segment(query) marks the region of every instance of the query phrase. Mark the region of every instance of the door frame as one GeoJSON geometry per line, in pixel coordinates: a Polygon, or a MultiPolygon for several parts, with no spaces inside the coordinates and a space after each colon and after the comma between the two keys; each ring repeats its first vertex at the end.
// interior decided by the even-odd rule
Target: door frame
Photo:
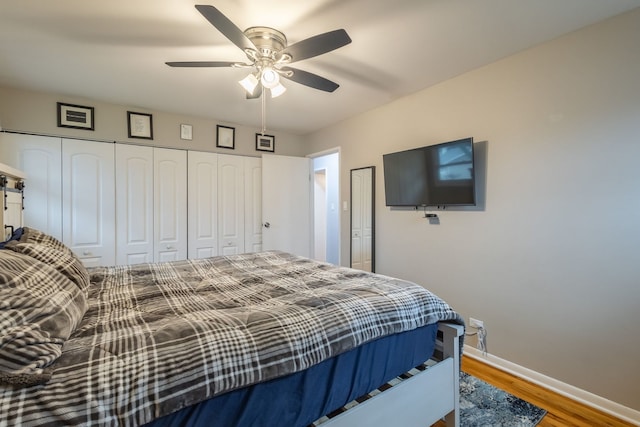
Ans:
{"type": "MultiPolygon", "coordinates": [[[[337,154],[337,172],[335,177],[327,169],[327,181],[335,179],[337,188],[337,204],[336,209],[338,210],[337,219],[337,241],[335,246],[337,249],[337,264],[341,265],[341,256],[342,246],[341,242],[342,230],[342,212],[340,200],[342,200],[341,171],[341,149],[340,146],[309,154],[306,156],[312,160],[312,177],[315,173],[315,160],[318,158],[333,154],[337,154]]],[[[311,248],[315,250],[315,238],[314,234],[315,226],[315,207],[311,205],[311,248]]],[[[311,194],[310,198],[313,203],[316,194],[311,194]]],[[[311,258],[315,258],[315,253],[313,253],[311,258]]],[[[311,190],[314,191],[313,184],[311,190]]],[[[326,257],[329,259],[332,257],[328,256],[326,257]]]]}

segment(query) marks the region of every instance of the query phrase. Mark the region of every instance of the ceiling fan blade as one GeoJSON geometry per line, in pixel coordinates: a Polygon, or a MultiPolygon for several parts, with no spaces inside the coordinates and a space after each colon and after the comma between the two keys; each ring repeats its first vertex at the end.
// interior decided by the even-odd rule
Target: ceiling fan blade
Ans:
{"type": "Polygon", "coordinates": [[[279,54],[289,54],[292,58],[292,62],[303,60],[323,54],[339,48],[351,43],[352,40],[344,29],[340,29],[314,36],[296,43],[283,49],[279,54]]]}
{"type": "Polygon", "coordinates": [[[210,5],[195,5],[196,9],[215,27],[226,37],[233,43],[244,51],[245,49],[257,50],[255,46],[247,36],[238,27],[216,8],[210,5]]]}
{"type": "Polygon", "coordinates": [[[246,99],[259,99],[263,92],[263,87],[261,83],[259,83],[254,90],[252,94],[246,93],[246,99]]]}
{"type": "Polygon", "coordinates": [[[236,65],[236,62],[222,61],[189,61],[185,62],[166,62],[166,64],[172,67],[232,67],[236,65]]]}
{"type": "Polygon", "coordinates": [[[294,72],[291,76],[282,75],[282,77],[286,78],[300,84],[304,85],[327,92],[333,92],[340,86],[334,82],[315,74],[298,69],[287,67],[281,67],[280,70],[294,72]]]}

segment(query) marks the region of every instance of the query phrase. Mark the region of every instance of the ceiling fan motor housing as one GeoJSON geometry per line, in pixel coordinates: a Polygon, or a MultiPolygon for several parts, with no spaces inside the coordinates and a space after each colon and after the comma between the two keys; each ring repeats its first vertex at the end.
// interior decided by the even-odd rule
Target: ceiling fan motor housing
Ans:
{"type": "Polygon", "coordinates": [[[269,27],[250,27],[243,32],[256,47],[260,56],[273,59],[275,61],[280,58],[276,58],[276,54],[284,49],[287,45],[287,40],[285,35],[281,32],[269,27]]]}

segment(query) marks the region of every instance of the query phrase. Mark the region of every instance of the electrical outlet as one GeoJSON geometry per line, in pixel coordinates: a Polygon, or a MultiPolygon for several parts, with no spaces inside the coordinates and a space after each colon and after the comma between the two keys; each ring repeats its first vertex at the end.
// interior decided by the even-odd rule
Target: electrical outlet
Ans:
{"type": "Polygon", "coordinates": [[[473,328],[480,329],[484,329],[484,322],[481,320],[476,319],[471,317],[470,319],[469,326],[473,328]]]}

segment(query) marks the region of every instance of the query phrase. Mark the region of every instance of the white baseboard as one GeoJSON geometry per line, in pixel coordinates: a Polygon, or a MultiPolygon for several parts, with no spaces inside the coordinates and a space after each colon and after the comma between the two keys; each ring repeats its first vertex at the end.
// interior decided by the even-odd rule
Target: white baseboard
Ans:
{"type": "Polygon", "coordinates": [[[640,411],[635,410],[558,380],[490,354],[484,355],[480,350],[468,345],[464,345],[464,355],[476,359],[502,370],[567,397],[571,399],[614,416],[632,424],[640,426],[640,411]]]}

